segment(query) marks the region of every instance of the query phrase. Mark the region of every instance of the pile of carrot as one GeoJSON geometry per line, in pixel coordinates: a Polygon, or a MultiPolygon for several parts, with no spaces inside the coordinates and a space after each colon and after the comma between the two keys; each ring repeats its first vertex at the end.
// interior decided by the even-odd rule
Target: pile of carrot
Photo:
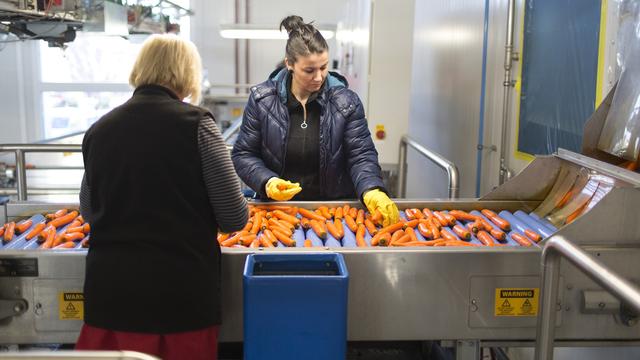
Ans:
{"type": "MultiPolygon", "coordinates": [[[[345,227],[355,234],[357,247],[468,246],[481,246],[470,242],[472,234],[485,246],[501,246],[507,242],[507,235],[511,230],[511,224],[489,209],[482,210],[482,217],[461,210],[441,211],[432,211],[428,208],[420,209],[405,209],[403,219],[397,223],[385,227],[381,227],[382,215],[378,212],[372,214],[348,205],[330,208],[324,205],[314,210],[290,206],[263,205],[250,207],[250,218],[244,229],[238,232],[229,234],[218,233],[218,242],[223,247],[248,247],[252,248],[277,246],[278,242],[287,247],[293,247],[297,245],[293,235],[298,227],[313,231],[318,238],[325,240],[329,234],[338,241],[344,238],[345,227]],[[367,233],[371,238],[369,242],[364,240],[367,233]],[[426,240],[418,239],[418,233],[426,240]]],[[[508,235],[521,246],[530,246],[542,239],[541,235],[528,228],[523,235],[513,231],[508,235]]],[[[309,239],[304,239],[304,247],[311,247],[313,242],[309,239]]]]}
{"type": "Polygon", "coordinates": [[[90,224],[84,221],[83,217],[79,214],[77,210],[61,209],[52,213],[44,214],[44,220],[34,223],[31,218],[18,222],[10,222],[5,224],[0,227],[0,237],[2,238],[3,244],[7,244],[26,233],[25,240],[29,242],[33,240],[40,244],[38,248],[43,249],[62,249],[75,248],[80,241],[83,247],[89,247],[89,242],[90,224]]]}

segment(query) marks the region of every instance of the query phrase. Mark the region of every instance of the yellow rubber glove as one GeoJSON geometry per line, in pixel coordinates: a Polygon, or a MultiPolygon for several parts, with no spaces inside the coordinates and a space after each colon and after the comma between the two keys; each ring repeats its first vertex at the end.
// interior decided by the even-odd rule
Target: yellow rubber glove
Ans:
{"type": "Polygon", "coordinates": [[[377,209],[382,214],[383,218],[382,226],[385,227],[397,223],[399,220],[399,212],[397,207],[393,201],[383,192],[378,189],[374,189],[364,193],[363,198],[365,204],[370,213],[373,214],[377,209]]]}
{"type": "Polygon", "coordinates": [[[289,181],[281,179],[277,177],[271,177],[268,181],[265,187],[267,195],[270,198],[277,201],[288,201],[301,191],[302,189],[298,183],[293,183],[289,181]]]}

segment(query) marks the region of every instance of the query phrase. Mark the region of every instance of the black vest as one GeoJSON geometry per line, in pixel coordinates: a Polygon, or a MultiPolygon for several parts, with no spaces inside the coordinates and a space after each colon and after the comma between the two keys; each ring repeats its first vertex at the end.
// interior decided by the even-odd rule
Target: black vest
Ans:
{"type": "Polygon", "coordinates": [[[220,249],[216,240],[217,226],[203,181],[197,134],[199,121],[210,114],[206,110],[181,102],[170,90],[157,86],[141,86],[129,101],[104,116],[86,132],[83,142],[85,173],[90,190],[92,219],[91,244],[86,261],[85,294],[85,322],[90,325],[113,330],[149,333],[167,333],[197,330],[220,323],[220,249]]]}

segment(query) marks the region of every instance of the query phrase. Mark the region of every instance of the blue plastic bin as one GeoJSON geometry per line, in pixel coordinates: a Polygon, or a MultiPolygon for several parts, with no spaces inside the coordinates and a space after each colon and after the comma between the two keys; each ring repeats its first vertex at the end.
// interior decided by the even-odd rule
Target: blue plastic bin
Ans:
{"type": "Polygon", "coordinates": [[[334,252],[324,254],[251,254],[246,258],[243,281],[244,303],[244,356],[245,360],[266,359],[346,359],[348,280],[348,272],[342,255],[334,252]]]}

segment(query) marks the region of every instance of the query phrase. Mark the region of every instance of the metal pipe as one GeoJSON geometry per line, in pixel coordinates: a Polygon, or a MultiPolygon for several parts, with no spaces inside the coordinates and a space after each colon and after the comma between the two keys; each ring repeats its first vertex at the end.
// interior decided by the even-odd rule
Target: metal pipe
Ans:
{"type": "Polygon", "coordinates": [[[615,273],[580,248],[561,236],[552,236],[547,241],[542,254],[542,283],[540,301],[540,311],[538,317],[536,335],[537,339],[534,358],[538,360],[553,360],[553,345],[555,332],[556,310],[556,300],[558,296],[558,289],[560,262],[561,257],[565,258],[582,272],[603,288],[640,313],[640,289],[615,273]]]}
{"type": "Polygon", "coordinates": [[[508,169],[508,161],[506,157],[507,139],[509,135],[509,106],[511,87],[513,86],[511,76],[512,62],[514,59],[513,44],[515,21],[515,0],[508,0],[508,7],[507,32],[505,46],[504,71],[503,90],[503,101],[502,124],[501,136],[500,157],[500,165],[499,184],[504,184],[508,169]]]}
{"type": "MultiPolygon", "coordinates": [[[[78,188],[27,188],[27,193],[30,195],[69,195],[78,194],[81,190],[78,188]]],[[[0,195],[7,196],[19,194],[16,188],[0,188],[0,195]]]]}
{"type": "Polygon", "coordinates": [[[23,150],[17,149],[15,150],[16,164],[16,176],[18,199],[20,201],[27,201],[26,176],[25,155],[23,150]]]}
{"type": "MultiPolygon", "coordinates": [[[[235,38],[234,43],[234,58],[235,82],[236,84],[240,83],[240,76],[239,63],[240,59],[239,40],[235,38]]],[[[240,7],[240,0],[235,0],[234,5],[235,3],[234,12],[234,22],[236,25],[239,24],[240,14],[239,15],[240,7]]],[[[235,93],[238,94],[240,93],[240,89],[235,87],[235,93]]]]}
{"type": "MultiPolygon", "coordinates": [[[[250,83],[250,40],[246,38],[245,43],[245,83],[250,83]]],[[[250,7],[249,0],[245,0],[245,23],[248,24],[250,23],[250,7]]],[[[246,88],[245,91],[248,95],[249,91],[249,88],[246,88]]]]}
{"type": "Polygon", "coordinates": [[[0,147],[0,152],[15,152],[19,150],[25,153],[30,152],[82,152],[82,145],[77,144],[2,144],[0,147]]]}
{"type": "Polygon", "coordinates": [[[415,149],[419,153],[446,171],[448,175],[448,192],[449,198],[457,198],[459,193],[459,174],[456,165],[441,155],[426,148],[405,134],[401,139],[400,144],[398,186],[398,197],[403,198],[406,196],[406,176],[407,168],[406,164],[407,156],[407,147],[410,146],[415,149]]]}

